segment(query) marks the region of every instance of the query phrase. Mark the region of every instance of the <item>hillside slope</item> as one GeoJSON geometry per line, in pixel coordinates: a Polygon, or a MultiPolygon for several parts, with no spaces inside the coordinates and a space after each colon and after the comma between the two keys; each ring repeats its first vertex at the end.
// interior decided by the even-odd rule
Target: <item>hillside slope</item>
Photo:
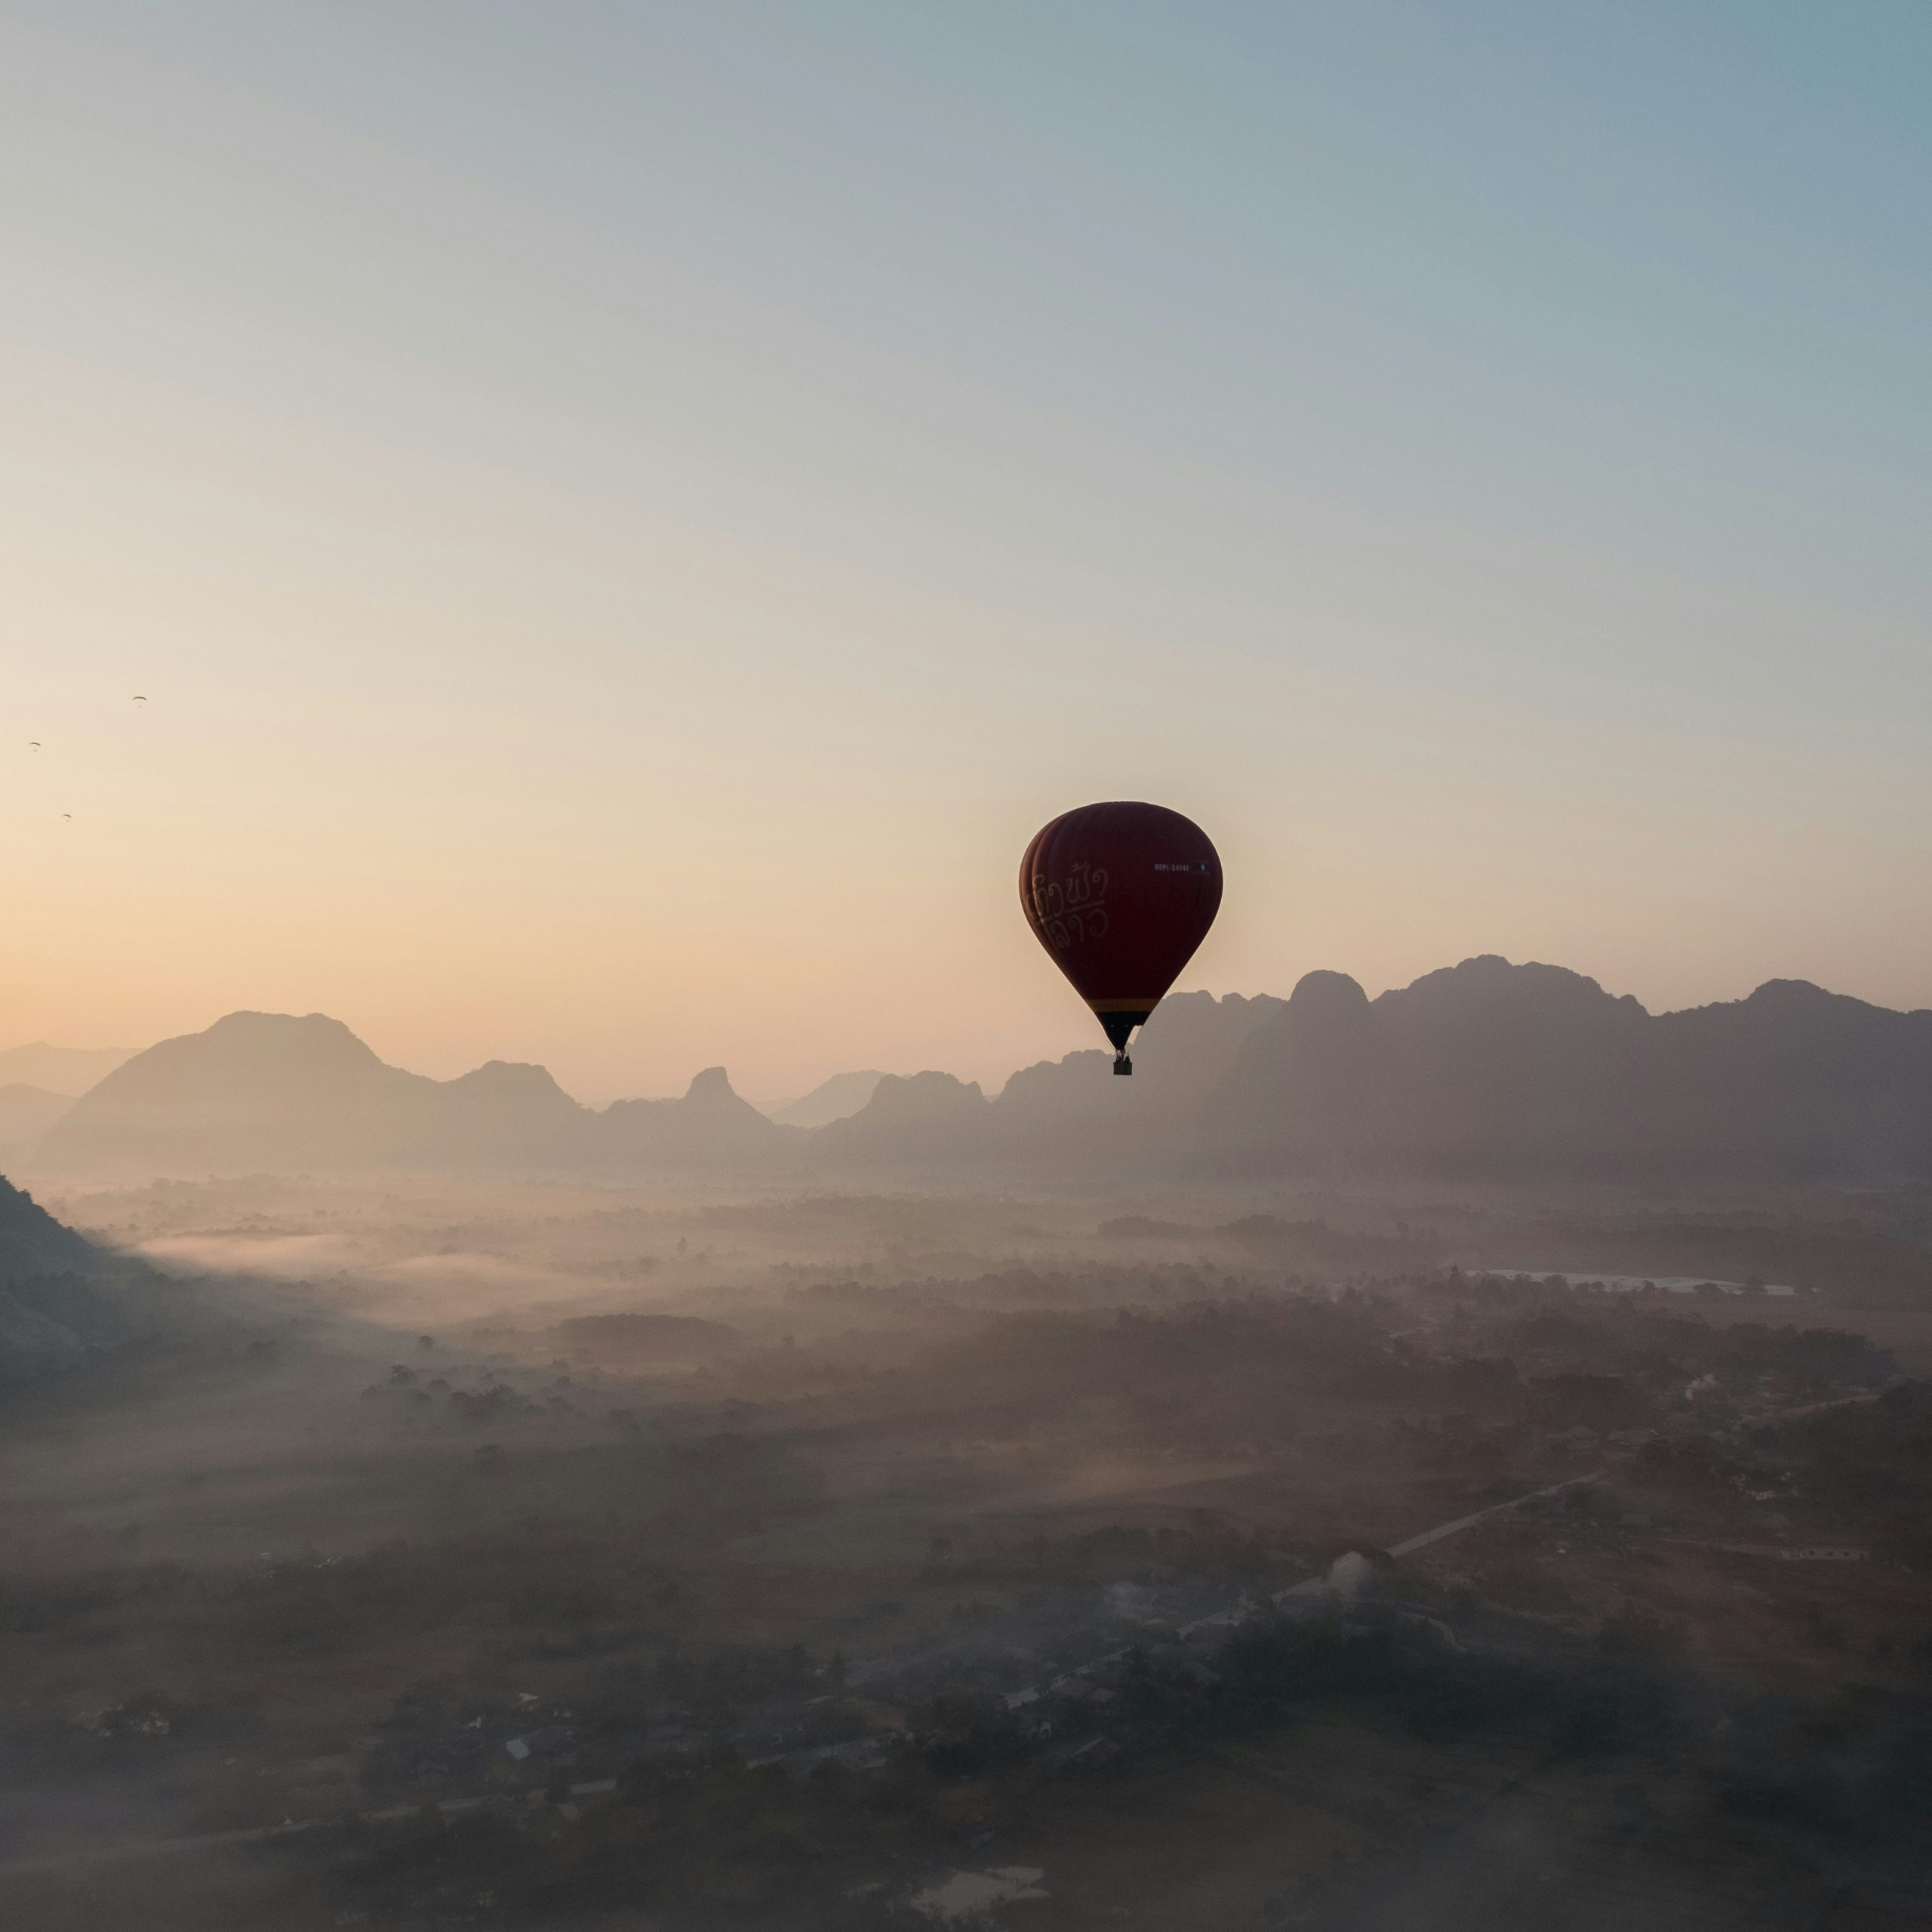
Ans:
{"type": "Polygon", "coordinates": [[[108,1269],[107,1257],[42,1208],[29,1195],[0,1177],[0,1386],[17,1385],[75,1366],[94,1351],[116,1346],[140,1331],[141,1315],[100,1278],[108,1269]]]}

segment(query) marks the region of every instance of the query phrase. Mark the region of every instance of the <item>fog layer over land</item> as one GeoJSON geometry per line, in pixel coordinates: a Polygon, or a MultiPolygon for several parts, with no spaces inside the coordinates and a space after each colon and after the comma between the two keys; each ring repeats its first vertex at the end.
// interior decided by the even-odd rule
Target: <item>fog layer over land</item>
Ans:
{"type": "Polygon", "coordinates": [[[1731,1182],[1657,1192],[1327,1179],[927,1189],[827,1180],[638,1185],[395,1174],[180,1182],[0,1197],[0,1395],[9,1451],[0,1475],[0,1904],[35,1927],[486,1924],[786,1931],[928,1924],[956,1903],[1014,1926],[1545,1927],[1676,1927],[1897,1926],[1932,1907],[1912,1818],[1931,1764],[1932,1233],[1917,1189],[1844,1192],[1731,1182]]]}

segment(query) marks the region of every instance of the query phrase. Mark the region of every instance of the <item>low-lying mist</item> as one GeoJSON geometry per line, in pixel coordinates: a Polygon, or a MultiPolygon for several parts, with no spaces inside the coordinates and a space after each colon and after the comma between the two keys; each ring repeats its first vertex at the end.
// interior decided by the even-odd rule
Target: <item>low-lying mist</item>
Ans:
{"type": "Polygon", "coordinates": [[[1487,1924],[1544,1924],[1548,1882],[1570,1889],[1578,1924],[1624,1924],[1629,1898],[1740,1926],[1850,1884],[1920,1897],[1906,1794],[1932,1758],[1932,1386],[1926,1229],[1915,1195],[1730,1193],[1699,1201],[1478,1189],[1243,1186],[1156,1193],[629,1187],[412,1176],[186,1182],[51,1194],[44,1204],[93,1244],[32,1291],[48,1322],[84,1293],[148,1310],[40,1367],[18,1335],[3,1393],[0,1893],[38,1924],[858,1926],[928,1923],[963,1900],[1022,1922],[1383,1925],[1486,1872],[1487,1924]],[[1479,1850],[1501,1833],[1559,1877],[1497,1887],[1479,1850]]]}

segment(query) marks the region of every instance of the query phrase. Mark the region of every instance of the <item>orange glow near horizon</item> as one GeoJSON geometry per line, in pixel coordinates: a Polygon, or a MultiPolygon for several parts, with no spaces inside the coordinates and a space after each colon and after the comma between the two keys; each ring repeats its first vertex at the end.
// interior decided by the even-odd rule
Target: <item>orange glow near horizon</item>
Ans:
{"type": "Polygon", "coordinates": [[[1799,787],[1768,823],[1740,748],[1714,745],[1672,771],[1635,737],[1586,772],[1536,742],[1548,724],[1517,705],[1361,682],[1329,664],[1286,670],[1226,651],[1151,649],[1131,688],[1108,688],[1094,638],[597,507],[549,504],[555,533],[508,490],[460,500],[450,478],[419,478],[434,522],[411,534],[426,552],[465,540],[497,580],[439,602],[428,585],[346,598],[318,586],[11,553],[8,626],[48,642],[10,681],[40,750],[0,746],[14,943],[0,963],[0,1009],[15,1040],[141,1045],[242,1008],[331,1013],[394,1063],[447,1078],[491,1057],[540,1061],[585,1100],[678,1091],[697,1067],[722,1062],[748,1096],[774,1103],[847,1066],[943,1067],[995,1088],[1015,1066],[1100,1043],[1021,921],[1011,875],[1024,840],[1054,812],[1095,796],[1144,795],[1178,805],[1209,828],[1227,863],[1228,901],[1183,986],[1284,994],[1311,968],[1349,971],[1374,992],[1478,951],[1568,964],[1657,1008],[1740,996],[1767,976],[1807,977],[1889,1003],[1913,1004],[1924,914],[1884,892],[1885,852],[1841,844],[1799,787]],[[536,546],[565,529],[577,551],[572,598],[539,623],[547,586],[517,583],[497,543],[536,546]],[[928,645],[912,672],[895,662],[906,635],[928,645]],[[1648,757],[1643,796],[1625,796],[1626,773],[1648,757]],[[1008,678],[1036,700],[1009,710],[1008,678]]]}
{"type": "MultiPolygon", "coordinates": [[[[464,61],[371,19],[273,54],[288,23],[182,25],[168,46],[70,32],[56,11],[0,64],[9,322],[0,339],[0,1040],[139,1047],[238,1009],[323,1011],[393,1063],[446,1078],[491,1057],[540,1062],[593,1103],[679,1090],[721,1063],[766,1104],[854,1066],[941,1067],[995,1088],[1016,1066],[1099,1044],[1098,1032],[1028,934],[1014,872],[1026,841],[1070,805],[1140,796],[1201,824],[1223,854],[1227,894],[1184,986],[1284,993],[1318,967],[1374,992],[1480,952],[1566,964],[1657,1010],[1740,996],[1774,976],[1909,1008],[1932,1002],[1932,820],[1923,810],[1923,522],[1886,359],[1918,336],[1860,337],[1860,352],[1806,361],[1793,335],[1740,357],[1737,328],[1697,318],[1732,300],[1746,319],[1768,312],[1736,261],[1730,283],[1658,269],[1610,303],[1500,135],[1457,119],[1406,147],[1390,127],[1383,173],[1304,157],[1299,140],[1350,151],[1315,79],[1296,114],[1275,94],[1319,77],[1278,47],[1252,69],[1271,77],[1251,127],[1227,105],[1250,69],[1231,68],[1198,102],[1173,94],[1180,69],[1124,65],[1161,112],[979,118],[1006,73],[934,17],[875,23],[894,85],[854,91],[852,63],[798,26],[795,44],[712,21],[465,24],[464,61]],[[1467,262],[1411,246],[1454,161],[1501,224],[1467,262]]],[[[1630,211],[1718,277],[1733,211],[1697,198],[1697,171],[1630,211]]],[[[1594,112],[1570,117],[1578,177],[1647,195],[1594,112]]],[[[1779,235],[1776,266],[1823,300],[1826,236],[1779,235]]]]}

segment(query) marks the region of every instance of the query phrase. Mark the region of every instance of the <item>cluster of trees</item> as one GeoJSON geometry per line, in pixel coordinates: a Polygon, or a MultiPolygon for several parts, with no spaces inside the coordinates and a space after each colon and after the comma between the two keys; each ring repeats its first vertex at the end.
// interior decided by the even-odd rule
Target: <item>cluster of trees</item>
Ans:
{"type": "Polygon", "coordinates": [[[438,1634],[456,1662],[472,1651],[596,1631],[671,1633],[681,1624],[677,1580],[709,1547],[765,1524],[819,1506],[817,1476],[782,1442],[724,1433],[675,1444],[605,1444],[531,1456],[498,1450],[492,1475],[468,1454],[391,1474],[417,1490],[385,1498],[388,1509],[422,1514],[425,1531],[358,1552],[199,1572],[170,1563],[128,1567],[57,1586],[16,1586],[0,1595],[0,1630],[80,1632],[132,1614],[183,1657],[214,1655],[278,1666],[295,1657],[380,1653],[401,1637],[438,1634]]]}
{"type": "Polygon", "coordinates": [[[1626,1296],[1580,1299],[1567,1291],[1552,1294],[1524,1284],[1485,1326],[1484,1346],[1543,1373],[1615,1378],[1649,1392],[1712,1372],[1743,1377],[1776,1374],[1794,1392],[1820,1393],[1840,1385],[1875,1380],[1892,1368],[1890,1355],[1862,1335],[1824,1327],[1772,1324],[1755,1321],[1715,1324],[1626,1296]]]}
{"type": "Polygon", "coordinates": [[[1932,1559],[1932,1383],[1915,1379],[1897,1384],[1869,1403],[1847,1403],[1758,1432],[1752,1445],[1761,1460],[1792,1472],[1801,1494],[1847,1520],[1859,1521],[1916,1568],[1932,1559]]]}
{"type": "Polygon", "coordinates": [[[1063,1415],[1081,1403],[1103,1403],[1129,1432],[1154,1442],[1252,1439],[1288,1429],[1300,1404],[1309,1399],[1480,1407],[1506,1396],[1513,1380],[1507,1366],[1477,1359],[1445,1361],[1392,1344],[1372,1306],[1361,1297],[1277,1294],[1204,1302],[1171,1310],[1127,1309],[1091,1316],[1057,1312],[1005,1317],[930,1352],[907,1383],[934,1411],[1000,1410],[1014,1420],[1063,1415]]]}

